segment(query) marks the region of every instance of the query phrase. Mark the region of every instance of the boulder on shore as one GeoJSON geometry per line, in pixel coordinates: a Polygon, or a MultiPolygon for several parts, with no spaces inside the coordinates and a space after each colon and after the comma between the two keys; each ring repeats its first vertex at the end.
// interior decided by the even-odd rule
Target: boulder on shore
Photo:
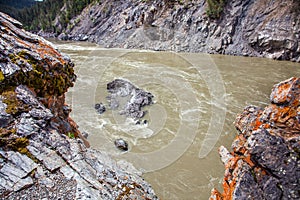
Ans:
{"type": "Polygon", "coordinates": [[[238,116],[236,120],[235,125],[238,131],[238,135],[232,145],[232,150],[230,153],[224,146],[219,149],[222,161],[225,165],[225,175],[223,183],[224,192],[222,194],[215,189],[212,192],[211,199],[239,199],[300,199],[300,107],[300,78],[291,78],[287,80],[279,83],[274,86],[270,97],[271,104],[264,108],[260,108],[253,106],[249,106],[244,109],[243,113],[238,116]]]}
{"type": "Polygon", "coordinates": [[[0,13],[0,199],[158,199],[149,184],[142,179],[141,174],[129,163],[124,162],[118,163],[110,158],[106,153],[97,151],[90,148],[88,142],[77,129],[77,125],[69,116],[70,109],[65,103],[65,93],[75,80],[74,65],[68,57],[62,54],[50,43],[42,38],[23,30],[21,24],[7,15],[0,13]]]}

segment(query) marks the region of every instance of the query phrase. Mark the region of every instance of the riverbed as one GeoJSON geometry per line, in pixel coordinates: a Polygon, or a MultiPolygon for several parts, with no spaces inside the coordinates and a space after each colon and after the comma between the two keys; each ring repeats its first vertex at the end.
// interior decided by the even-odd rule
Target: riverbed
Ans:
{"type": "Polygon", "coordinates": [[[233,124],[237,114],[242,112],[244,107],[248,105],[264,106],[269,103],[269,95],[273,85],[278,82],[294,76],[300,76],[300,64],[283,61],[278,61],[262,58],[240,57],[194,53],[159,52],[143,50],[111,49],[103,48],[94,44],[78,42],[56,42],[57,47],[63,52],[69,55],[75,64],[75,70],[78,77],[74,87],[69,89],[67,96],[67,101],[72,107],[71,117],[78,123],[79,129],[89,134],[88,140],[93,148],[106,151],[118,160],[126,160],[132,162],[135,167],[144,172],[144,177],[153,187],[156,193],[161,199],[174,200],[208,199],[212,188],[221,189],[224,167],[218,154],[218,148],[222,145],[230,149],[231,144],[237,133],[233,124]],[[135,125],[135,121],[119,114],[119,110],[109,110],[100,115],[93,109],[96,103],[108,104],[107,98],[106,84],[117,78],[126,79],[138,87],[150,92],[154,95],[154,104],[145,108],[147,112],[144,118],[148,123],[135,125]],[[114,139],[122,138],[129,142],[129,152],[122,152],[115,148],[114,139]]]}

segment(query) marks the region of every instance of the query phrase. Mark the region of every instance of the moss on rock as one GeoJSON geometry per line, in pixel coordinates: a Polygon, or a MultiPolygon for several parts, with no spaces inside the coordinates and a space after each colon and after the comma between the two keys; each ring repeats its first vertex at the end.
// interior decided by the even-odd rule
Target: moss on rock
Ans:
{"type": "Polygon", "coordinates": [[[0,128],[0,148],[6,151],[15,151],[25,155],[32,159],[33,161],[38,162],[38,160],[31,154],[27,148],[27,147],[29,144],[30,143],[28,138],[26,137],[20,137],[17,135],[16,134],[16,129],[13,128],[7,129],[0,128]]]}
{"type": "Polygon", "coordinates": [[[9,91],[6,91],[1,94],[1,95],[3,98],[3,103],[5,103],[7,105],[6,112],[14,116],[20,114],[18,113],[27,112],[30,110],[30,106],[27,104],[25,104],[21,101],[17,99],[17,96],[13,89],[9,91]]]}

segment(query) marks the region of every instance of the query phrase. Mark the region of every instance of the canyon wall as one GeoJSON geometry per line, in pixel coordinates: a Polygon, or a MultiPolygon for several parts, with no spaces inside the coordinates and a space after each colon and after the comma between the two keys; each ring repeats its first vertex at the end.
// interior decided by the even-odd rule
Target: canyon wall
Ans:
{"type": "MultiPolygon", "coordinates": [[[[300,22],[299,17],[300,3],[296,0],[238,0],[226,1],[219,18],[215,19],[208,17],[208,3],[204,0],[176,1],[151,1],[125,0],[111,1],[105,0],[98,3],[93,3],[84,9],[82,13],[70,21],[66,29],[62,31],[58,37],[61,39],[68,39],[94,42],[109,47],[133,48],[157,50],[168,50],[180,52],[201,52],[250,56],[265,57],[282,60],[288,60],[300,62],[300,22]]],[[[54,26],[61,27],[57,19],[54,26]]]]}

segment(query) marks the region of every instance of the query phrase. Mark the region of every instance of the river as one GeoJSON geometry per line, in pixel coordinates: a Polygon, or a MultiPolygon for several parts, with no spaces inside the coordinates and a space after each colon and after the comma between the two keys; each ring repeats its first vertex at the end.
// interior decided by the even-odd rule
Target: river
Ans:
{"type": "Polygon", "coordinates": [[[161,199],[176,200],[208,199],[212,188],[221,189],[224,167],[218,154],[218,148],[222,145],[230,149],[231,144],[237,133],[233,124],[237,114],[242,112],[243,108],[248,105],[264,106],[269,103],[269,96],[272,86],[276,83],[291,77],[300,75],[300,64],[296,63],[259,58],[240,57],[194,53],[157,52],[142,50],[112,49],[102,48],[94,44],[78,42],[54,43],[64,53],[68,54],[75,64],[75,71],[78,77],[74,87],[69,89],[67,96],[67,103],[71,105],[73,110],[71,116],[77,123],[81,131],[89,132],[88,140],[93,148],[106,151],[118,160],[127,160],[133,163],[135,167],[143,171],[144,177],[153,187],[156,193],[161,199]],[[122,78],[130,81],[135,85],[153,94],[155,103],[147,108],[148,112],[145,117],[147,124],[136,125],[132,120],[126,118],[117,111],[108,109],[104,114],[97,114],[94,108],[95,103],[101,102],[107,104],[106,84],[116,78],[122,78]],[[118,138],[124,138],[129,144],[129,153],[121,152],[115,148],[113,141],[118,138]]]}

